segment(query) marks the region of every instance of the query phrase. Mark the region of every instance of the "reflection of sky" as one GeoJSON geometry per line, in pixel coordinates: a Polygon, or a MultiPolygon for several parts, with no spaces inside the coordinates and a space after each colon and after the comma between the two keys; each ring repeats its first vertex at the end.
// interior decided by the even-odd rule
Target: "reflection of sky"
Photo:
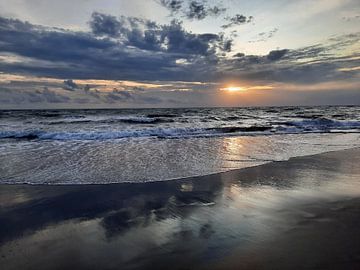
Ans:
{"type": "MultiPolygon", "coordinates": [[[[115,266],[121,264],[129,267],[144,266],[153,261],[162,262],[182,257],[197,261],[219,259],[235,248],[240,251],[262,245],[277,235],[300,226],[301,222],[331,222],[315,212],[317,202],[332,203],[340,199],[350,199],[360,195],[360,188],[358,180],[360,170],[353,165],[358,162],[355,151],[343,154],[331,153],[318,157],[306,157],[284,163],[275,163],[245,170],[240,173],[226,173],[218,176],[171,182],[120,186],[64,187],[53,188],[47,187],[27,187],[19,192],[31,194],[32,190],[38,190],[38,194],[45,194],[48,199],[35,198],[21,205],[5,206],[0,215],[11,227],[0,233],[3,243],[0,249],[2,265],[14,265],[20,268],[28,263],[30,258],[32,264],[45,267],[54,263],[69,265],[115,266]],[[10,225],[26,217],[25,224],[10,225]],[[314,205],[314,210],[308,210],[301,205],[314,205]],[[43,257],[43,251],[46,247],[47,253],[43,257]],[[341,160],[336,155],[342,155],[341,160]]],[[[16,195],[16,187],[10,194],[16,195]]],[[[330,209],[339,209],[335,205],[330,209]]]]}

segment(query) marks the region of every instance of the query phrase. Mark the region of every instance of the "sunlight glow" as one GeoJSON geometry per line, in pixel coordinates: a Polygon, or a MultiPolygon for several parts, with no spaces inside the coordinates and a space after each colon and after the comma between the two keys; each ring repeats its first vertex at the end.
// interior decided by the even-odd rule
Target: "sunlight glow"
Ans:
{"type": "Polygon", "coordinates": [[[220,90],[224,91],[235,92],[243,92],[247,90],[246,88],[238,86],[228,86],[230,87],[221,88],[220,90]]]}

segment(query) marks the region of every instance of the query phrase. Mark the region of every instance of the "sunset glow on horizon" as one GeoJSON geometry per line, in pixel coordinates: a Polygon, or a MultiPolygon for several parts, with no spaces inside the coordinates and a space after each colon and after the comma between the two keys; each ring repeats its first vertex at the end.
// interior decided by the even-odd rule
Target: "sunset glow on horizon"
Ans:
{"type": "Polygon", "coordinates": [[[243,87],[237,86],[227,86],[229,87],[225,87],[220,89],[221,91],[236,92],[244,92],[248,90],[248,89],[243,87]]]}

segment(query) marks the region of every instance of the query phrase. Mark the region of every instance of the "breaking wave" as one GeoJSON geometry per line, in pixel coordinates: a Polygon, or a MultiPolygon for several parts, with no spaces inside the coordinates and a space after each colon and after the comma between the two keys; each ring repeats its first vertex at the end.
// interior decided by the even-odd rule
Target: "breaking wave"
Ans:
{"type": "MultiPolygon", "coordinates": [[[[276,123],[272,125],[262,126],[247,126],[249,127],[239,126],[201,128],[190,128],[186,127],[176,128],[147,128],[139,129],[117,130],[95,131],[60,131],[54,132],[39,130],[9,131],[0,131],[0,139],[16,139],[39,140],[106,140],[128,138],[144,138],[148,137],[167,138],[209,137],[222,136],[251,135],[289,134],[305,133],[346,132],[360,132],[360,121],[336,121],[322,118],[317,119],[276,123]]],[[[132,119],[128,118],[127,121],[148,121],[140,118],[132,119]]]]}
{"type": "Polygon", "coordinates": [[[170,138],[204,137],[217,136],[240,133],[259,132],[264,131],[264,127],[251,127],[247,128],[235,127],[226,127],[222,128],[153,128],[138,130],[107,131],[98,131],[64,132],[60,132],[30,131],[8,131],[0,132],[0,139],[22,139],[33,140],[37,139],[42,140],[105,140],[127,138],[147,137],[170,138]]]}
{"type": "Polygon", "coordinates": [[[299,121],[295,121],[285,122],[284,124],[288,126],[292,126],[307,130],[325,130],[332,129],[337,130],[342,129],[346,130],[353,129],[359,129],[360,127],[360,121],[341,121],[333,120],[325,118],[316,118],[314,119],[307,119],[299,121]]]}

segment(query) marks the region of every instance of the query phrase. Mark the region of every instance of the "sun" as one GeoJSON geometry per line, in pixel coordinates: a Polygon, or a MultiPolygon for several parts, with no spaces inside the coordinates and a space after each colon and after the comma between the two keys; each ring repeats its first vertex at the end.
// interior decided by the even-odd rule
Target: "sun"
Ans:
{"type": "Polygon", "coordinates": [[[229,86],[227,87],[219,89],[223,91],[234,92],[242,92],[246,91],[246,88],[238,86],[229,86]]]}

